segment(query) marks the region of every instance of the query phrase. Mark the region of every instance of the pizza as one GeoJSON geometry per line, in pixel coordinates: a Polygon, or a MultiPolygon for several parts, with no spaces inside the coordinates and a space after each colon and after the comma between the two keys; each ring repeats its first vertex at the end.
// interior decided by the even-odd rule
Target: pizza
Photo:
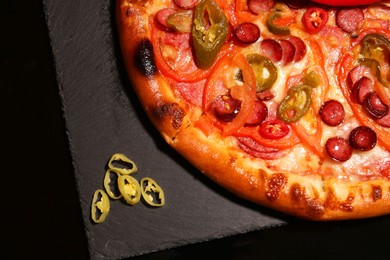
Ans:
{"type": "Polygon", "coordinates": [[[147,115],[164,140],[203,174],[235,195],[263,206],[302,219],[323,221],[368,218],[390,213],[390,15],[390,1],[354,6],[335,6],[306,1],[238,0],[116,0],[116,11],[118,35],[125,66],[133,89],[147,115]]]}

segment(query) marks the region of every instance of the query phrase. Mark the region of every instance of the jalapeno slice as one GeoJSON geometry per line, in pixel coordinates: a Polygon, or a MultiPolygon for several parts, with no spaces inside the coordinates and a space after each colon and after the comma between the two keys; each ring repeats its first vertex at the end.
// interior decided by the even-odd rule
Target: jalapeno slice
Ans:
{"type": "Polygon", "coordinates": [[[269,89],[273,86],[278,76],[278,72],[276,66],[267,57],[257,54],[250,54],[245,57],[254,70],[255,75],[256,79],[256,91],[259,92],[269,89]]]}
{"type": "Polygon", "coordinates": [[[120,175],[121,174],[115,171],[116,170],[108,169],[105,174],[104,178],[104,182],[103,182],[105,190],[110,198],[115,199],[120,199],[122,196],[119,191],[114,192],[114,189],[118,187],[117,182],[118,184],[118,179],[120,175]]]}
{"type": "Polygon", "coordinates": [[[120,175],[118,178],[118,187],[121,194],[127,203],[131,205],[135,205],[140,199],[141,195],[141,191],[139,182],[133,177],[130,175],[120,175]]]}
{"type": "Polygon", "coordinates": [[[94,192],[94,193],[92,201],[91,212],[91,216],[92,220],[96,223],[100,223],[104,222],[110,210],[110,203],[109,198],[105,191],[100,189],[99,189],[94,192]]]}
{"type": "Polygon", "coordinates": [[[278,114],[281,120],[287,123],[297,122],[303,115],[305,115],[308,110],[311,103],[311,94],[312,88],[308,85],[302,84],[293,87],[289,90],[287,95],[282,101],[280,105],[278,110],[278,114]]]}
{"type": "Polygon", "coordinates": [[[378,34],[368,34],[363,38],[362,42],[362,46],[361,53],[364,57],[367,57],[375,59],[379,61],[379,62],[385,59],[385,55],[390,55],[390,42],[385,36],[378,34]]]}
{"type": "Polygon", "coordinates": [[[118,153],[114,153],[116,154],[113,154],[108,163],[108,167],[113,170],[121,174],[125,174],[125,175],[134,173],[137,171],[137,167],[135,163],[126,156],[124,154],[118,153]],[[119,167],[122,166],[124,167],[119,167]]]}
{"type": "Polygon", "coordinates": [[[181,11],[178,11],[168,16],[166,21],[168,26],[178,32],[183,33],[190,33],[192,28],[192,22],[193,12],[190,10],[185,10],[181,11]]]}
{"type": "Polygon", "coordinates": [[[318,87],[321,83],[321,79],[319,75],[314,71],[310,71],[312,72],[307,73],[302,80],[304,84],[308,85],[313,88],[314,88],[318,87]]]}
{"type": "Polygon", "coordinates": [[[195,53],[196,62],[200,68],[205,69],[210,67],[216,59],[219,51],[223,45],[228,33],[228,20],[217,4],[212,0],[202,0],[195,9],[194,14],[194,21],[192,27],[192,37],[195,53]]]}
{"type": "Polygon", "coordinates": [[[162,189],[157,183],[156,181],[150,178],[146,177],[146,178],[141,179],[141,192],[142,196],[146,203],[152,206],[159,207],[164,206],[165,204],[165,197],[164,193],[162,189]]]}
{"type": "Polygon", "coordinates": [[[266,25],[267,27],[270,32],[277,35],[288,35],[290,34],[290,30],[288,27],[282,26],[277,25],[275,21],[278,19],[283,17],[283,12],[280,10],[275,9],[267,18],[266,23],[266,25]]]}
{"type": "Polygon", "coordinates": [[[358,60],[359,65],[367,66],[376,77],[379,81],[379,82],[384,83],[383,86],[388,87],[388,86],[387,82],[384,82],[384,80],[382,80],[380,63],[379,62],[378,60],[369,58],[363,58],[358,60]]]}

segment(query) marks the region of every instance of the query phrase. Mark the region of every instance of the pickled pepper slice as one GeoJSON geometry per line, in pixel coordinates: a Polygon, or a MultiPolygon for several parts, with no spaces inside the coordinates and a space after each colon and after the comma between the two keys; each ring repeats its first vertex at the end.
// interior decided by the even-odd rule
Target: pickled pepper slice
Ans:
{"type": "Polygon", "coordinates": [[[229,30],[228,21],[225,15],[217,4],[212,0],[202,0],[195,9],[194,16],[194,20],[192,28],[192,39],[197,63],[200,68],[205,69],[210,67],[216,59],[220,50],[224,43],[229,30]]]}
{"type": "Polygon", "coordinates": [[[117,196],[114,192],[112,188],[118,187],[117,183],[120,175],[121,174],[116,171],[111,169],[108,169],[105,174],[104,179],[104,186],[105,190],[111,199],[120,199],[122,196],[119,191],[115,192],[117,193],[117,196]],[[112,179],[112,175],[116,175],[114,177],[114,180],[112,179]]]}
{"type": "Polygon", "coordinates": [[[92,220],[96,223],[100,223],[104,222],[110,210],[110,203],[109,198],[105,191],[100,189],[99,189],[94,192],[94,193],[92,201],[91,212],[91,216],[92,220]]]}
{"type": "Polygon", "coordinates": [[[308,110],[311,103],[311,95],[312,87],[308,85],[302,84],[293,87],[289,90],[287,96],[284,98],[279,107],[278,112],[280,119],[287,123],[297,122],[303,115],[305,115],[308,110]]]}
{"type": "Polygon", "coordinates": [[[157,183],[156,181],[150,178],[146,177],[146,178],[141,179],[141,192],[142,196],[146,203],[147,203],[152,206],[159,207],[164,206],[165,204],[165,197],[164,193],[162,189],[157,183]]]}
{"type": "Polygon", "coordinates": [[[116,153],[114,154],[113,154],[108,163],[108,167],[113,170],[123,175],[126,175],[134,173],[138,170],[136,164],[125,155],[120,153],[116,153]],[[124,166],[122,167],[119,166],[124,166]]]}
{"type": "Polygon", "coordinates": [[[129,175],[120,175],[118,178],[118,187],[121,194],[127,203],[131,205],[135,205],[140,199],[141,195],[141,190],[139,182],[133,177],[129,175]]]}

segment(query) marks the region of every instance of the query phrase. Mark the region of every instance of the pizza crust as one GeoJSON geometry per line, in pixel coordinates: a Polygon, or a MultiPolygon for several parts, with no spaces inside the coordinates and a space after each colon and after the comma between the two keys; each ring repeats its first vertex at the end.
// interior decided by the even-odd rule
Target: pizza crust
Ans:
{"type": "Polygon", "coordinates": [[[117,0],[117,25],[124,61],[132,86],[149,118],[165,140],[170,145],[198,169],[212,180],[238,196],[256,203],[300,218],[319,221],[353,219],[372,217],[390,213],[390,186],[388,181],[372,180],[357,182],[349,182],[332,177],[325,179],[320,175],[312,174],[302,175],[275,171],[268,169],[261,159],[253,158],[228,144],[233,140],[224,139],[219,133],[214,133],[208,136],[195,127],[188,114],[187,104],[183,101],[176,100],[173,93],[156,67],[150,37],[148,4],[152,1],[141,1],[117,0]],[[140,53],[147,56],[146,61],[142,61],[136,56],[140,53]]]}

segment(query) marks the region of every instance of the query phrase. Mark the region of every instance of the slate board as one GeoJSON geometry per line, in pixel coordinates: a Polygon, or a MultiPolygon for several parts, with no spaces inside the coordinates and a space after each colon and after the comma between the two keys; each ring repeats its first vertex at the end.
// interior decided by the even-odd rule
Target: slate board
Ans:
{"type": "Polygon", "coordinates": [[[284,216],[240,199],[213,183],[190,165],[165,143],[146,117],[132,91],[131,86],[124,71],[116,35],[114,13],[114,1],[82,0],[44,0],[44,6],[54,59],[57,77],[78,189],[91,259],[114,259],[134,256],[185,245],[282,225],[287,222],[284,216]],[[127,205],[121,201],[111,201],[111,211],[105,222],[97,225],[92,223],[90,216],[90,207],[94,190],[103,188],[103,180],[106,164],[112,154],[118,152],[123,153],[136,162],[139,170],[134,177],[139,180],[143,177],[152,177],[163,187],[166,197],[166,205],[161,208],[150,208],[141,203],[134,206],[127,205]]]}

